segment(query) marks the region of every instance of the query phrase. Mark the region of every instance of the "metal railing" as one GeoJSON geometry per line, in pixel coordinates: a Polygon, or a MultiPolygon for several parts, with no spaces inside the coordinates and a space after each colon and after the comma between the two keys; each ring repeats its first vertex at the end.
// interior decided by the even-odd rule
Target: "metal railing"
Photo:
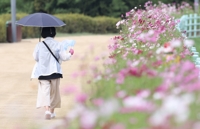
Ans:
{"type": "Polygon", "coordinates": [[[187,37],[189,38],[193,38],[200,37],[200,16],[199,16],[196,14],[191,14],[187,15],[183,15],[180,19],[180,21],[177,26],[177,29],[183,34],[187,37]]]}

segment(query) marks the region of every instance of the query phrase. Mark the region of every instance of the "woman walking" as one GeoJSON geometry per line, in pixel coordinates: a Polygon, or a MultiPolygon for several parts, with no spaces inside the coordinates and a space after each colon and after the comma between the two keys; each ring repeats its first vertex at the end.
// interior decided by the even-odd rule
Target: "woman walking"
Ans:
{"type": "Polygon", "coordinates": [[[50,119],[55,117],[54,109],[56,108],[60,108],[61,106],[61,101],[59,88],[60,80],[63,76],[62,75],[61,64],[60,66],[61,61],[66,61],[70,59],[74,52],[72,48],[68,53],[64,48],[63,45],[55,40],[54,39],[56,32],[55,27],[45,27],[43,28],[42,29],[41,36],[45,39],[43,42],[39,42],[36,46],[36,47],[33,53],[33,56],[37,63],[32,73],[32,78],[38,78],[39,82],[38,89],[37,103],[36,106],[37,108],[44,107],[46,111],[45,112],[45,119],[50,119]]]}

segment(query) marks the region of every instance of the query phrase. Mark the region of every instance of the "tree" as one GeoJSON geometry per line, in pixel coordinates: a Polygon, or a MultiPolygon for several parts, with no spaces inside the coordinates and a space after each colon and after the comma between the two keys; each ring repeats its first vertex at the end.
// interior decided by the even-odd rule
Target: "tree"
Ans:
{"type": "Polygon", "coordinates": [[[10,6],[10,1],[6,0],[1,0],[0,3],[0,14],[5,13],[10,13],[11,12],[10,9],[11,11],[10,6]]]}
{"type": "Polygon", "coordinates": [[[32,13],[33,11],[33,7],[34,1],[32,0],[16,0],[16,2],[17,12],[21,12],[32,13]]]}
{"type": "Polygon", "coordinates": [[[89,0],[91,1],[85,0],[81,0],[80,4],[81,12],[83,12],[83,14],[91,16],[108,16],[119,17],[124,11],[128,10],[128,6],[125,5],[125,1],[124,3],[123,0],[89,0]]]}
{"type": "Polygon", "coordinates": [[[99,16],[106,15],[110,14],[110,10],[109,6],[112,2],[112,0],[89,0],[91,1],[86,0],[82,0],[79,2],[79,6],[80,8],[82,13],[86,15],[93,16],[99,16]]]}
{"type": "MultiPolygon", "coordinates": [[[[129,11],[135,7],[140,8],[144,8],[144,4],[148,1],[146,0],[16,0],[17,8],[17,12],[33,13],[42,11],[45,12],[52,14],[59,13],[80,13],[91,16],[105,16],[120,17],[120,15],[125,13],[129,11]]],[[[5,13],[10,13],[10,0],[0,0],[0,14],[5,13]]],[[[193,7],[193,4],[194,0],[160,0],[161,2],[166,3],[171,3],[175,2],[180,3],[183,1],[190,2],[193,7]]],[[[150,0],[154,3],[158,3],[158,0],[150,0]]]]}
{"type": "Polygon", "coordinates": [[[44,6],[48,3],[49,3],[50,0],[34,0],[33,7],[33,12],[46,12],[45,7],[47,6],[44,6]]]}
{"type": "Polygon", "coordinates": [[[110,16],[119,17],[124,13],[130,10],[128,10],[129,8],[127,4],[126,6],[126,3],[122,0],[112,0],[112,2],[110,6],[111,10],[111,13],[109,14],[110,16]]]}
{"type": "Polygon", "coordinates": [[[54,7],[54,11],[52,12],[57,13],[81,13],[80,6],[83,6],[79,4],[81,0],[57,0],[56,7],[54,7]]]}

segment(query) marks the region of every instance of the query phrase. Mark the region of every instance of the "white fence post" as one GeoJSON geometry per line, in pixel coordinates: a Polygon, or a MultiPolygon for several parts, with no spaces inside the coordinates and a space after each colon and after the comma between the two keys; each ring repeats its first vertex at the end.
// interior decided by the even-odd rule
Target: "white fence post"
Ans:
{"type": "Polygon", "coordinates": [[[194,14],[194,18],[193,29],[193,37],[197,37],[197,17],[198,19],[197,14],[194,14]]]}
{"type": "Polygon", "coordinates": [[[189,25],[188,29],[189,27],[188,32],[188,36],[186,37],[192,37],[192,14],[189,15],[189,20],[188,18],[189,22],[188,26],[189,25]]]}

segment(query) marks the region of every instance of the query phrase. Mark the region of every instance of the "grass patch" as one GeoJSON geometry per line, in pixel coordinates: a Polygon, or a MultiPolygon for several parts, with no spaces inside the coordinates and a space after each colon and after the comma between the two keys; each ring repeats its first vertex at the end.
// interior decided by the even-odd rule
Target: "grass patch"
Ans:
{"type": "Polygon", "coordinates": [[[195,42],[194,47],[196,47],[197,51],[200,52],[200,37],[196,38],[189,38],[195,42]]]}

